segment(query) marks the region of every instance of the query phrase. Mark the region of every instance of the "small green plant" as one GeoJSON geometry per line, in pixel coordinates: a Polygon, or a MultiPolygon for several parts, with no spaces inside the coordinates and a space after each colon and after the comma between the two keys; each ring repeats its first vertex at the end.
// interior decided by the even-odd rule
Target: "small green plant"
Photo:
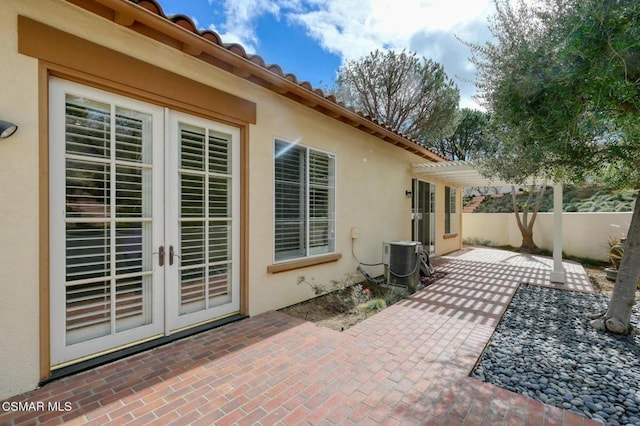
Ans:
{"type": "Polygon", "coordinates": [[[397,302],[408,297],[409,293],[404,289],[398,289],[392,288],[383,295],[384,300],[387,306],[392,305],[397,302]]]}
{"type": "Polygon", "coordinates": [[[485,240],[475,237],[473,238],[467,238],[463,239],[463,244],[468,245],[482,246],[491,247],[496,247],[500,246],[497,243],[490,240],[485,240]]]}
{"type": "Polygon", "coordinates": [[[380,298],[376,298],[371,300],[370,300],[366,303],[366,307],[367,311],[380,311],[386,308],[388,306],[387,305],[384,299],[380,298]]]}

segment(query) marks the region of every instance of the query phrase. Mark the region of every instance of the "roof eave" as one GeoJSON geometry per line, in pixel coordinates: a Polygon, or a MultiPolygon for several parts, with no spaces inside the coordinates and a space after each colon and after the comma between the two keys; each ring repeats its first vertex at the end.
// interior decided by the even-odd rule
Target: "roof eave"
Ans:
{"type": "MultiPolygon", "coordinates": [[[[137,23],[159,32],[180,43],[182,52],[206,61],[215,66],[221,66],[216,62],[221,62],[226,65],[224,69],[244,79],[248,80],[330,117],[399,147],[432,162],[441,162],[447,160],[416,142],[369,118],[364,116],[340,103],[317,93],[319,89],[314,90],[308,82],[298,83],[294,76],[288,74],[294,81],[279,75],[260,65],[242,56],[195,33],[194,30],[183,27],[144,7],[126,0],[92,0],[91,3],[102,5],[113,12],[112,20],[116,23],[134,29],[137,23]]],[[[82,0],[67,0],[79,6],[92,11],[92,7],[82,0]]],[[[184,21],[193,25],[185,16],[184,21]]],[[[154,6],[156,2],[148,2],[154,6]]]]}

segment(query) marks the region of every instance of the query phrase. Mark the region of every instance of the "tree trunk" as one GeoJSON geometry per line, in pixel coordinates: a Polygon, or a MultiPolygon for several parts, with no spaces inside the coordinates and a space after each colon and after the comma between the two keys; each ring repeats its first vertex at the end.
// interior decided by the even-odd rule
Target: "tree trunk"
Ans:
{"type": "Polygon", "coordinates": [[[637,289],[637,284],[640,277],[640,190],[636,196],[636,201],[627,237],[624,253],[617,276],[612,296],[606,312],[592,321],[591,326],[601,330],[606,330],[618,334],[627,334],[631,333],[633,329],[630,323],[635,294],[637,289]]]}
{"type": "Polygon", "coordinates": [[[533,233],[532,229],[523,228],[521,231],[522,237],[522,241],[520,250],[525,253],[533,253],[537,250],[537,246],[533,239],[533,233]]]}
{"type": "Polygon", "coordinates": [[[523,217],[521,220],[516,199],[515,187],[511,186],[511,191],[513,203],[513,208],[516,218],[517,224],[522,236],[522,241],[520,249],[521,252],[530,253],[535,253],[538,248],[533,239],[533,229],[546,187],[544,184],[539,191],[533,208],[531,220],[528,220],[529,207],[535,187],[532,185],[530,188],[530,194],[525,207],[523,210],[523,217]]]}

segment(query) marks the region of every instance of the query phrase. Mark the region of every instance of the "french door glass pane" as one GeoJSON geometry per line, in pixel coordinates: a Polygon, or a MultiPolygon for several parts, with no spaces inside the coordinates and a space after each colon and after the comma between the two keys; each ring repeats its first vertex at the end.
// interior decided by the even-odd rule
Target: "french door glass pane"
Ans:
{"type": "Polygon", "coordinates": [[[111,109],[109,104],[104,103],[72,95],[66,95],[66,150],[67,154],[75,154],[89,157],[110,158],[111,154],[111,147],[110,143],[111,135],[111,109]]]}
{"type": "Polygon", "coordinates": [[[151,164],[152,160],[152,144],[145,142],[149,135],[145,132],[149,127],[151,123],[151,117],[147,114],[140,113],[129,109],[118,107],[116,109],[116,159],[125,161],[138,163],[151,164]]]}
{"type": "Polygon", "coordinates": [[[186,173],[181,173],[180,179],[181,183],[181,217],[205,217],[205,200],[203,195],[205,190],[205,181],[203,176],[199,175],[193,175],[186,173]]]}
{"type": "Polygon", "coordinates": [[[106,277],[111,275],[111,233],[110,224],[106,223],[68,223],[66,226],[66,281],[74,281],[106,277]]]}
{"type": "Polygon", "coordinates": [[[209,208],[208,217],[220,217],[225,218],[231,216],[231,205],[230,201],[231,191],[231,179],[224,177],[209,177],[209,208]]]}
{"type": "Polygon", "coordinates": [[[231,259],[231,220],[226,220],[228,221],[211,222],[209,226],[209,263],[215,263],[224,262],[231,259]]]}
{"type": "Polygon", "coordinates": [[[230,301],[231,297],[230,285],[231,243],[232,190],[231,159],[231,136],[200,127],[180,123],[179,172],[180,184],[179,209],[180,253],[179,264],[181,284],[179,313],[182,315],[208,309],[230,301]]]}
{"type": "Polygon", "coordinates": [[[230,265],[220,265],[209,268],[208,284],[209,302],[210,306],[217,306],[231,301],[231,276],[230,265]]]}
{"type": "Polygon", "coordinates": [[[180,275],[181,282],[180,301],[180,305],[179,312],[181,315],[202,310],[206,308],[205,280],[205,268],[199,267],[200,268],[185,269],[181,270],[180,275]]]}
{"type": "Polygon", "coordinates": [[[180,228],[181,240],[181,266],[186,266],[203,265],[205,262],[205,225],[204,221],[183,221],[180,228]]]}
{"type": "Polygon", "coordinates": [[[208,170],[213,173],[230,175],[232,174],[231,147],[228,136],[221,133],[210,131],[209,134],[209,154],[208,152],[209,165],[208,170]]]}
{"type": "Polygon", "coordinates": [[[99,163],[88,160],[75,160],[66,159],[66,214],[67,218],[107,218],[110,214],[111,176],[110,165],[105,163],[99,163]]]}
{"type": "Polygon", "coordinates": [[[107,103],[67,94],[66,99],[65,151],[66,259],[66,341],[68,345],[112,334],[151,322],[152,217],[151,182],[152,166],[151,115],[107,103]]]}
{"type": "Polygon", "coordinates": [[[150,323],[151,319],[150,317],[151,309],[149,305],[151,302],[151,297],[152,275],[149,274],[144,276],[139,276],[116,280],[116,331],[122,331],[150,323]]]}
{"type": "Polygon", "coordinates": [[[181,130],[180,165],[180,169],[185,169],[201,171],[205,171],[205,137],[204,132],[200,129],[194,128],[192,129],[183,127],[181,130]]]}
{"type": "Polygon", "coordinates": [[[111,290],[110,281],[103,280],[90,283],[75,285],[68,285],[65,292],[66,298],[66,341],[68,345],[98,337],[104,336],[111,333],[111,290]]]}
{"type": "Polygon", "coordinates": [[[151,256],[144,256],[152,249],[151,244],[151,229],[152,227],[150,223],[131,222],[119,222],[116,227],[116,240],[115,244],[116,256],[116,271],[118,275],[123,274],[139,273],[151,271],[152,267],[151,256]]]}

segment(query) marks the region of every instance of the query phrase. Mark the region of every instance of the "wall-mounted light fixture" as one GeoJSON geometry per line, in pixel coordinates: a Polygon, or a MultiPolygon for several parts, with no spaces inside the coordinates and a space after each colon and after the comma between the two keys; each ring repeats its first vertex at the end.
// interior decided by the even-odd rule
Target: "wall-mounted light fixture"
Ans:
{"type": "Polygon", "coordinates": [[[405,193],[406,198],[411,198],[412,196],[412,191],[408,190],[406,190],[405,193]]]}
{"type": "Polygon", "coordinates": [[[0,120],[0,139],[8,138],[12,135],[17,131],[18,127],[17,125],[13,123],[0,120]]]}

